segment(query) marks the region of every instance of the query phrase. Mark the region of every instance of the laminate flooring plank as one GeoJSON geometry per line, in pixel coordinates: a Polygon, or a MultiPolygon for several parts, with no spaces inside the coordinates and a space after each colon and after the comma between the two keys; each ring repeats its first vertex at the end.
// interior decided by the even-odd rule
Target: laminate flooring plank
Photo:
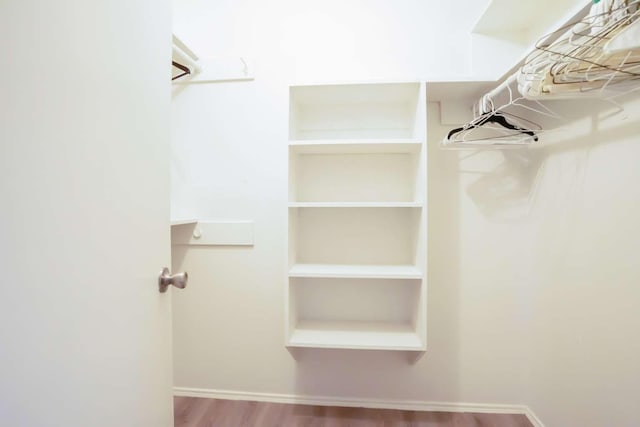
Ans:
{"type": "MultiPolygon", "coordinates": [[[[228,414],[219,425],[233,427],[248,425],[248,419],[251,418],[251,413],[254,412],[258,402],[238,401],[232,401],[229,407],[228,414]]],[[[214,427],[217,425],[205,426],[208,427],[214,427]]]]}
{"type": "Polygon", "coordinates": [[[307,405],[296,405],[242,401],[176,397],[174,401],[175,427],[534,427],[524,415],[472,413],[431,412],[341,407],[331,407],[307,405]]]}
{"type": "Polygon", "coordinates": [[[398,411],[407,414],[403,416],[410,421],[409,426],[424,427],[453,427],[453,413],[443,412],[410,411],[398,411]]]}
{"type": "Polygon", "coordinates": [[[289,416],[288,423],[293,426],[308,427],[323,427],[323,420],[325,408],[324,407],[308,405],[293,405],[292,410],[289,416]]]}
{"type": "Polygon", "coordinates": [[[255,425],[253,421],[257,414],[259,409],[259,405],[258,402],[242,402],[242,405],[239,405],[239,409],[242,410],[237,418],[239,426],[250,426],[255,425]]]}
{"type": "Polygon", "coordinates": [[[483,421],[479,414],[469,413],[455,413],[452,417],[453,420],[452,427],[492,427],[487,423],[483,421]]]}
{"type": "Polygon", "coordinates": [[[234,411],[235,401],[212,399],[207,409],[198,422],[196,427],[214,427],[218,426],[223,427],[229,425],[230,420],[235,416],[234,411]]]}
{"type": "Polygon", "coordinates": [[[460,413],[454,415],[455,422],[453,424],[454,427],[533,427],[525,415],[503,414],[475,413],[460,413]]]}
{"type": "Polygon", "coordinates": [[[174,398],[174,423],[175,427],[198,427],[198,424],[204,414],[205,414],[213,399],[199,398],[180,398],[176,404],[176,398],[174,398]]]}
{"type": "Polygon", "coordinates": [[[285,410],[288,405],[275,403],[260,403],[255,419],[255,423],[248,426],[281,427],[285,426],[286,418],[285,420],[287,414],[285,410]]]}
{"type": "Polygon", "coordinates": [[[506,415],[500,418],[500,422],[496,427],[533,427],[526,415],[520,414],[509,414],[511,415],[506,415]]]}

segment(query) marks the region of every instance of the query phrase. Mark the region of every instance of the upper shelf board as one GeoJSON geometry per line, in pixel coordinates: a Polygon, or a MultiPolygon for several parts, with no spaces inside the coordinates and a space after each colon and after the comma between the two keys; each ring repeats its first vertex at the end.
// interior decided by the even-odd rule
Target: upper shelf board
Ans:
{"type": "Polygon", "coordinates": [[[421,115],[421,83],[380,83],[378,84],[353,84],[310,86],[290,86],[290,124],[289,135],[292,140],[344,139],[383,139],[414,138],[422,135],[421,115]]]}
{"type": "Polygon", "coordinates": [[[346,84],[324,85],[309,85],[291,86],[291,101],[297,104],[308,105],[308,104],[319,105],[351,104],[370,103],[394,103],[407,102],[416,100],[420,85],[417,81],[408,83],[346,84]]]}

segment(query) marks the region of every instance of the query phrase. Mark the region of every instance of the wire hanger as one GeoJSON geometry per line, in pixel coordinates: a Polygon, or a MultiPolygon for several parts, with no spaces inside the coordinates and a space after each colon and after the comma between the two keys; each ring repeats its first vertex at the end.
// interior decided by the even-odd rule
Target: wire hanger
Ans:
{"type": "MultiPolygon", "coordinates": [[[[524,98],[520,96],[515,96],[511,86],[517,82],[515,74],[493,90],[481,97],[474,107],[474,119],[466,125],[451,130],[444,139],[442,143],[444,147],[485,146],[497,145],[504,146],[524,146],[539,140],[539,132],[543,131],[543,127],[532,119],[526,118],[521,114],[517,114],[518,109],[522,109],[527,115],[538,117],[551,117],[555,119],[560,117],[540,104],[540,109],[523,103],[524,98]],[[495,99],[504,97],[504,93],[508,95],[506,103],[496,107],[495,99]]],[[[540,103],[534,101],[528,103],[536,106],[540,103]]]]}
{"type": "Polygon", "coordinates": [[[637,25],[640,18],[640,0],[609,0],[594,3],[586,17],[579,21],[568,25],[543,38],[544,42],[537,42],[535,51],[529,56],[520,70],[519,88],[522,93],[527,99],[593,97],[611,97],[625,93],[640,80],[640,49],[608,51],[606,46],[633,25],[637,25]],[[559,38],[552,37],[552,34],[564,32],[559,38]],[[550,43],[545,41],[555,39],[550,43]]]}
{"type": "MultiPolygon", "coordinates": [[[[449,140],[456,134],[465,131],[480,127],[489,123],[494,123],[502,127],[507,130],[511,130],[523,134],[528,135],[533,138],[534,142],[539,140],[535,132],[518,126],[508,121],[506,116],[498,112],[490,112],[478,117],[467,125],[452,130],[448,133],[447,138],[449,140]]],[[[500,138],[502,136],[496,136],[496,138],[500,138]]]]}

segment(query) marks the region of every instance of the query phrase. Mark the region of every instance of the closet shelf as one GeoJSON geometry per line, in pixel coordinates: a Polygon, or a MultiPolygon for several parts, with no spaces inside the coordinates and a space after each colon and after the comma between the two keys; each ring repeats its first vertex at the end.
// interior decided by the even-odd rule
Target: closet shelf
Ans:
{"type": "Polygon", "coordinates": [[[410,324],[394,323],[366,322],[305,321],[300,321],[293,330],[287,345],[293,347],[329,348],[348,349],[383,350],[418,351],[425,351],[424,346],[419,336],[410,324]]]}
{"type": "Polygon", "coordinates": [[[424,351],[426,344],[426,182],[426,88],[422,82],[406,83],[290,86],[288,166],[288,277],[285,298],[285,344],[290,347],[424,351]]]}
{"type": "Polygon", "coordinates": [[[514,2],[510,0],[491,0],[472,30],[473,33],[488,34],[508,34],[513,37],[532,37],[528,34],[534,29],[545,30],[553,24],[563,23],[564,18],[562,15],[564,11],[571,9],[574,13],[583,8],[587,2],[583,0],[547,0],[535,2],[514,2]]]}
{"type": "Polygon", "coordinates": [[[290,202],[288,206],[291,208],[422,208],[424,204],[421,202],[290,202]]]}
{"type": "Polygon", "coordinates": [[[374,279],[410,279],[419,280],[423,278],[423,273],[418,267],[411,265],[355,265],[333,264],[294,264],[289,271],[289,277],[306,278],[351,278],[374,279]]]}
{"type": "Polygon", "coordinates": [[[170,221],[170,225],[173,226],[186,225],[190,224],[194,224],[198,222],[198,220],[196,219],[173,219],[170,221]]]}
{"type": "Polygon", "coordinates": [[[324,140],[293,140],[288,143],[291,150],[298,154],[347,154],[351,153],[355,154],[360,153],[397,153],[402,154],[418,152],[422,145],[422,139],[345,139],[341,140],[337,139],[328,139],[324,140]]]}

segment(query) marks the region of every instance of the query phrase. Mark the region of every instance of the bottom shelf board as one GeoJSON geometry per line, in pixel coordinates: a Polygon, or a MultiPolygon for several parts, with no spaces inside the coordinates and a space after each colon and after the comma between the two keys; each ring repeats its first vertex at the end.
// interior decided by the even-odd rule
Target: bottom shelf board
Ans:
{"type": "Polygon", "coordinates": [[[292,332],[287,346],[293,347],[348,349],[381,350],[424,351],[424,347],[419,335],[411,325],[407,324],[368,322],[307,321],[300,321],[292,332]]]}

